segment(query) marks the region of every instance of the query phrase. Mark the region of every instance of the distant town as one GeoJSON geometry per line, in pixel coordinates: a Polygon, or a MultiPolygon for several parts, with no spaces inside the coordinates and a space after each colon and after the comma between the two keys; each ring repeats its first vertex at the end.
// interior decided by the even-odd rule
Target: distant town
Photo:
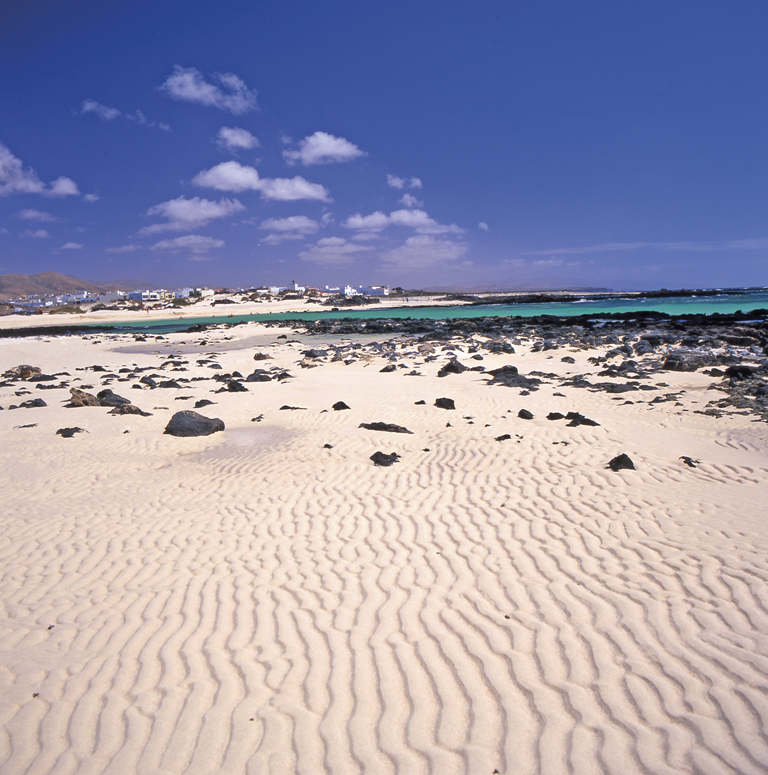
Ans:
{"type": "Polygon", "coordinates": [[[298,284],[294,281],[289,285],[252,288],[228,288],[184,287],[171,290],[160,288],[128,291],[112,290],[98,293],[85,291],[62,293],[20,295],[2,302],[5,314],[20,314],[65,313],[107,310],[140,309],[163,309],[183,307],[208,299],[214,304],[228,304],[248,301],[253,302],[267,302],[276,300],[299,299],[329,304],[340,303],[370,303],[381,297],[403,292],[401,288],[390,290],[389,286],[375,285],[314,288],[298,284]]]}

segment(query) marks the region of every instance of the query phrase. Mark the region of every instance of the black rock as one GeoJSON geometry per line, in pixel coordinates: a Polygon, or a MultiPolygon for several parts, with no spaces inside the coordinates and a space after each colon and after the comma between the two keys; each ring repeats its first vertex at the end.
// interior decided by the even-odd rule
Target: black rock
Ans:
{"type": "Polygon", "coordinates": [[[443,397],[435,399],[434,406],[436,407],[448,410],[455,410],[455,403],[453,399],[443,397]]]}
{"type": "Polygon", "coordinates": [[[456,358],[452,358],[439,370],[437,376],[440,377],[444,377],[450,374],[459,374],[468,370],[468,368],[459,362],[456,358]]]}
{"type": "Polygon", "coordinates": [[[414,403],[414,405],[425,405],[427,401],[423,400],[419,400],[414,403]]]}
{"type": "Polygon", "coordinates": [[[522,419],[529,420],[533,419],[533,415],[530,411],[525,409],[521,409],[518,413],[518,418],[522,419]]]}
{"type": "Polygon", "coordinates": [[[380,373],[389,373],[394,372],[397,370],[397,366],[394,364],[389,364],[381,369],[380,368],[380,373]]]}
{"type": "Polygon", "coordinates": [[[683,461],[686,465],[692,468],[696,468],[696,466],[702,461],[686,456],[681,456],[679,459],[683,461]]]}
{"type": "Polygon", "coordinates": [[[610,460],[607,467],[613,472],[617,472],[620,470],[636,470],[633,461],[624,452],[610,460]]]}
{"type": "Polygon", "coordinates": [[[568,427],[575,427],[582,425],[597,427],[599,423],[584,416],[577,412],[568,412],[564,418],[569,420],[568,427]]]}
{"type": "Polygon", "coordinates": [[[279,410],[292,410],[290,411],[299,410],[306,410],[306,408],[305,407],[301,407],[286,405],[284,405],[279,408],[279,410]]]}
{"type": "Polygon", "coordinates": [[[741,364],[735,364],[727,367],[725,370],[725,375],[734,381],[747,379],[755,375],[755,370],[748,366],[741,364]]]}
{"type": "Polygon", "coordinates": [[[271,356],[265,353],[259,352],[255,354],[254,353],[253,360],[256,361],[261,361],[269,359],[271,359],[271,356]]]}
{"type": "Polygon", "coordinates": [[[267,382],[272,380],[272,378],[266,371],[262,370],[256,370],[246,378],[245,382],[267,382]]]}
{"type": "Polygon", "coordinates": [[[194,408],[200,408],[204,407],[208,405],[212,405],[216,402],[214,402],[208,399],[200,399],[194,404],[194,408]]]}
{"type": "Polygon", "coordinates": [[[228,392],[248,392],[248,389],[240,382],[236,380],[230,380],[226,386],[228,392]]]}
{"type": "Polygon", "coordinates": [[[358,427],[370,430],[384,432],[401,433],[412,434],[413,432],[406,428],[398,425],[380,422],[374,422],[372,423],[361,423],[358,427]]]}
{"type": "Polygon", "coordinates": [[[376,466],[388,467],[399,461],[400,456],[396,453],[387,454],[377,450],[370,458],[376,466]]]}
{"type": "Polygon", "coordinates": [[[151,416],[151,413],[142,410],[136,406],[131,404],[122,404],[114,407],[108,414],[113,415],[120,415],[133,414],[143,416],[151,416]]]}
{"type": "Polygon", "coordinates": [[[553,421],[564,419],[565,417],[562,413],[558,412],[550,412],[545,419],[553,421]]]}
{"type": "Polygon", "coordinates": [[[157,387],[162,388],[176,388],[181,389],[182,386],[175,380],[163,380],[157,384],[157,387]]]}
{"type": "Polygon", "coordinates": [[[164,430],[165,434],[181,437],[204,436],[226,429],[224,423],[221,419],[215,418],[207,418],[193,411],[179,411],[174,414],[164,430]]]}
{"type": "Polygon", "coordinates": [[[151,388],[155,388],[157,385],[156,381],[148,375],[143,375],[139,380],[139,382],[146,385],[151,388]]]}
{"type": "Polygon", "coordinates": [[[83,429],[79,427],[69,427],[65,428],[61,428],[56,431],[56,434],[60,435],[64,438],[69,438],[73,437],[75,433],[88,432],[83,429]]]}
{"type": "Polygon", "coordinates": [[[350,408],[346,403],[342,401],[337,401],[339,402],[334,403],[332,407],[333,411],[349,410],[350,408]]]}
{"type": "Polygon", "coordinates": [[[22,402],[17,408],[35,408],[48,406],[42,398],[37,398],[22,402]]]}
{"type": "Polygon", "coordinates": [[[325,449],[333,449],[333,445],[327,443],[322,447],[325,449]]]}
{"type": "Polygon", "coordinates": [[[109,407],[116,407],[129,404],[132,402],[128,399],[115,394],[111,389],[105,389],[96,394],[100,404],[100,406],[109,407]]]}
{"type": "Polygon", "coordinates": [[[495,441],[500,442],[505,441],[511,439],[511,435],[509,434],[504,434],[500,436],[495,438],[495,441]]]}

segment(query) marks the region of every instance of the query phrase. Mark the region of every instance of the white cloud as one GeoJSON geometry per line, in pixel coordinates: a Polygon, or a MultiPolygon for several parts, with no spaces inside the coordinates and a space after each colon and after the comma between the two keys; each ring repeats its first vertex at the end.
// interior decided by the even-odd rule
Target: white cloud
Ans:
{"type": "Polygon", "coordinates": [[[109,121],[121,116],[121,111],[115,108],[109,107],[91,99],[87,99],[83,101],[81,108],[81,114],[90,113],[94,113],[103,119],[109,121]]]}
{"type": "Polygon", "coordinates": [[[489,231],[489,227],[487,223],[483,222],[479,222],[477,227],[481,230],[485,231],[489,231]]]}
{"type": "Polygon", "coordinates": [[[412,176],[409,180],[388,174],[387,177],[387,184],[391,187],[398,189],[402,189],[406,187],[421,189],[422,187],[422,181],[418,178],[412,176]]]}
{"type": "Polygon", "coordinates": [[[187,250],[193,253],[198,254],[205,253],[212,249],[223,247],[225,244],[224,240],[198,235],[187,235],[177,238],[161,240],[151,247],[151,250],[159,250],[175,252],[182,250],[187,250]]]}
{"type": "Polygon", "coordinates": [[[99,201],[100,198],[98,194],[92,193],[91,194],[87,194],[83,197],[86,202],[93,203],[99,201]]]}
{"type": "Polygon", "coordinates": [[[305,261],[328,266],[350,264],[355,260],[356,254],[372,250],[370,246],[357,245],[349,243],[343,238],[335,237],[321,238],[316,244],[299,253],[299,257],[305,261]]]}
{"type": "Polygon", "coordinates": [[[279,219],[275,218],[265,220],[260,224],[259,228],[276,232],[266,236],[262,241],[268,244],[277,244],[283,241],[304,239],[308,235],[313,233],[320,228],[320,223],[305,216],[290,216],[288,217],[279,219]]]}
{"type": "Polygon", "coordinates": [[[433,219],[423,210],[406,210],[402,209],[391,212],[388,216],[380,210],[368,215],[355,214],[342,223],[343,227],[365,232],[378,232],[391,225],[411,227],[419,234],[438,234],[453,233],[457,234],[464,233],[463,229],[454,224],[444,226],[433,219]]]}
{"type": "Polygon", "coordinates": [[[152,234],[164,231],[175,231],[192,230],[205,226],[212,220],[232,215],[245,209],[243,205],[237,200],[223,199],[217,202],[196,197],[187,200],[183,196],[154,206],[147,211],[148,216],[159,215],[168,219],[167,223],[155,224],[141,229],[140,234],[152,234]]]}
{"type": "Polygon", "coordinates": [[[427,235],[409,237],[403,245],[383,253],[382,258],[385,268],[393,270],[400,270],[432,268],[444,265],[449,265],[464,255],[467,249],[466,244],[446,239],[440,239],[427,235]]]}
{"type": "Polygon", "coordinates": [[[370,232],[362,231],[355,234],[350,238],[356,241],[370,241],[377,240],[381,239],[381,234],[374,232],[370,232]]]}
{"type": "Polygon", "coordinates": [[[601,243],[585,246],[573,245],[555,249],[528,251],[522,254],[527,256],[546,255],[574,255],[601,252],[620,252],[644,250],[649,251],[713,252],[720,251],[745,250],[768,250],[768,238],[750,238],[732,240],[703,242],[693,241],[645,242],[621,242],[601,243]]]}
{"type": "Polygon", "coordinates": [[[215,139],[216,144],[222,148],[233,152],[242,149],[249,149],[260,146],[260,144],[257,138],[247,130],[241,128],[225,127],[221,127],[215,139]]]}
{"type": "Polygon", "coordinates": [[[36,230],[26,230],[21,233],[20,236],[26,238],[46,239],[50,238],[50,234],[47,230],[43,229],[36,230]]]}
{"type": "Polygon", "coordinates": [[[399,203],[410,209],[422,207],[424,203],[420,201],[415,197],[409,193],[405,193],[398,202],[399,203]]]}
{"type": "Polygon", "coordinates": [[[68,242],[61,246],[60,250],[73,250],[82,249],[85,244],[72,242],[68,242]]]}
{"type": "Polygon", "coordinates": [[[43,222],[53,222],[58,219],[50,213],[33,209],[25,209],[17,212],[15,216],[23,220],[29,220],[43,222]]]}
{"type": "Polygon", "coordinates": [[[193,178],[192,183],[198,186],[239,193],[248,190],[258,191],[265,200],[293,201],[305,199],[311,200],[330,201],[329,192],[322,185],[311,183],[299,176],[292,178],[261,178],[255,168],[242,165],[235,161],[227,161],[201,172],[193,178]]]}
{"type": "Polygon", "coordinates": [[[219,85],[206,81],[203,75],[195,68],[185,68],[175,64],[173,72],[159,88],[173,99],[211,106],[239,115],[256,109],[256,90],[249,90],[241,79],[232,73],[214,74],[213,78],[219,85]]]}
{"type": "Polygon", "coordinates": [[[171,131],[170,126],[161,122],[151,121],[147,119],[141,110],[136,110],[135,113],[124,113],[119,109],[107,106],[91,99],[87,99],[83,101],[81,108],[81,114],[94,113],[104,120],[110,121],[122,116],[129,121],[135,122],[139,124],[151,127],[157,127],[165,131],[171,131]]]}
{"type": "Polygon", "coordinates": [[[307,234],[315,232],[320,227],[318,222],[305,216],[291,216],[279,219],[275,218],[267,219],[260,224],[259,228],[272,231],[279,231],[283,232],[294,231],[299,231],[307,234]]]}
{"type": "Polygon", "coordinates": [[[107,252],[116,253],[124,253],[133,252],[140,249],[140,245],[130,244],[129,245],[119,246],[120,247],[106,248],[107,252]]]}
{"type": "Polygon", "coordinates": [[[33,193],[51,196],[63,196],[79,193],[76,184],[68,178],[60,177],[48,187],[40,180],[35,171],[29,168],[25,169],[20,159],[14,156],[4,144],[0,143],[0,197],[16,193],[33,193]]]}
{"type": "Polygon", "coordinates": [[[285,149],[283,155],[289,165],[299,163],[305,166],[317,164],[324,164],[338,162],[347,162],[364,155],[366,153],[348,140],[320,131],[318,131],[298,142],[298,150],[285,149]]]}
{"type": "Polygon", "coordinates": [[[50,184],[50,190],[43,192],[45,195],[56,197],[62,197],[72,195],[79,195],[79,190],[77,184],[69,178],[63,176],[58,178],[50,184]]]}

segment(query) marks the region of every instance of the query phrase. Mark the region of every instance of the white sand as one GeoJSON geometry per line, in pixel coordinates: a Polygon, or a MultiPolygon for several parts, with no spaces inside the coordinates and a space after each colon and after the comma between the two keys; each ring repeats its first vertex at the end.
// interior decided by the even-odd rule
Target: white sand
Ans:
{"type": "MultiPolygon", "coordinates": [[[[153,416],[110,416],[105,408],[64,408],[69,390],[0,387],[3,480],[0,558],[0,772],[37,774],[434,773],[506,774],[613,773],[768,773],[768,623],[768,429],[748,416],[710,417],[693,413],[714,396],[704,375],[664,373],[664,392],[685,388],[680,401],[648,405],[655,392],[611,396],[547,383],[528,397],[506,387],[488,387],[476,371],[437,379],[438,362],[424,364],[409,346],[400,359],[410,368],[383,375],[384,358],[300,369],[301,350],[318,343],[270,345],[281,331],[251,326],[135,344],[131,336],[0,340],[0,372],[23,362],[70,374],[99,391],[103,374],[77,368],[151,366],[165,378],[215,375],[198,353],[217,352],[224,371],[286,366],[294,380],[248,384],[249,393],[211,393],[220,383],[204,380],[176,389],[133,390],[134,379],[109,385],[153,416]],[[175,438],[161,433],[172,413],[203,397],[216,401],[199,412],[225,420],[227,431],[202,438],[175,438]],[[571,410],[599,421],[599,428],[546,421],[547,412],[571,410]],[[357,428],[370,420],[404,424],[414,435],[379,433],[357,428]],[[402,461],[389,468],[374,467],[368,457],[376,450],[399,453],[402,461]],[[624,451],[638,470],[612,473],[605,464],[624,451]],[[188,372],[157,368],[174,352],[188,362],[188,372]],[[38,396],[49,406],[8,411],[8,405],[38,396]],[[76,425],[89,431],[64,440],[55,430],[76,425]],[[456,412],[431,406],[441,395],[455,399],[456,412]],[[253,363],[258,342],[275,360],[253,363]],[[681,454],[702,461],[695,469],[684,465],[681,454]],[[534,412],[534,420],[517,419],[520,407],[534,412]],[[338,399],[352,410],[330,411],[338,399]],[[425,376],[406,376],[412,365],[425,376]]],[[[516,355],[485,356],[486,369],[513,362],[522,371],[595,372],[582,351],[571,366],[521,347],[516,355]]]]}

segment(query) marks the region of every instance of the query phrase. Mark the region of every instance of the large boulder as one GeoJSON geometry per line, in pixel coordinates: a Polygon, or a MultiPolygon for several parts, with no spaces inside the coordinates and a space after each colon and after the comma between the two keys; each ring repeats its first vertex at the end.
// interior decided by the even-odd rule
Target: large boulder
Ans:
{"type": "Polygon", "coordinates": [[[194,411],[186,410],[175,413],[165,428],[164,433],[169,435],[181,437],[203,436],[212,434],[216,432],[225,430],[224,422],[220,419],[216,418],[207,418],[194,411]]]}
{"type": "Polygon", "coordinates": [[[74,388],[70,388],[70,406],[74,407],[89,406],[100,406],[100,400],[95,396],[84,391],[74,388]]]}

